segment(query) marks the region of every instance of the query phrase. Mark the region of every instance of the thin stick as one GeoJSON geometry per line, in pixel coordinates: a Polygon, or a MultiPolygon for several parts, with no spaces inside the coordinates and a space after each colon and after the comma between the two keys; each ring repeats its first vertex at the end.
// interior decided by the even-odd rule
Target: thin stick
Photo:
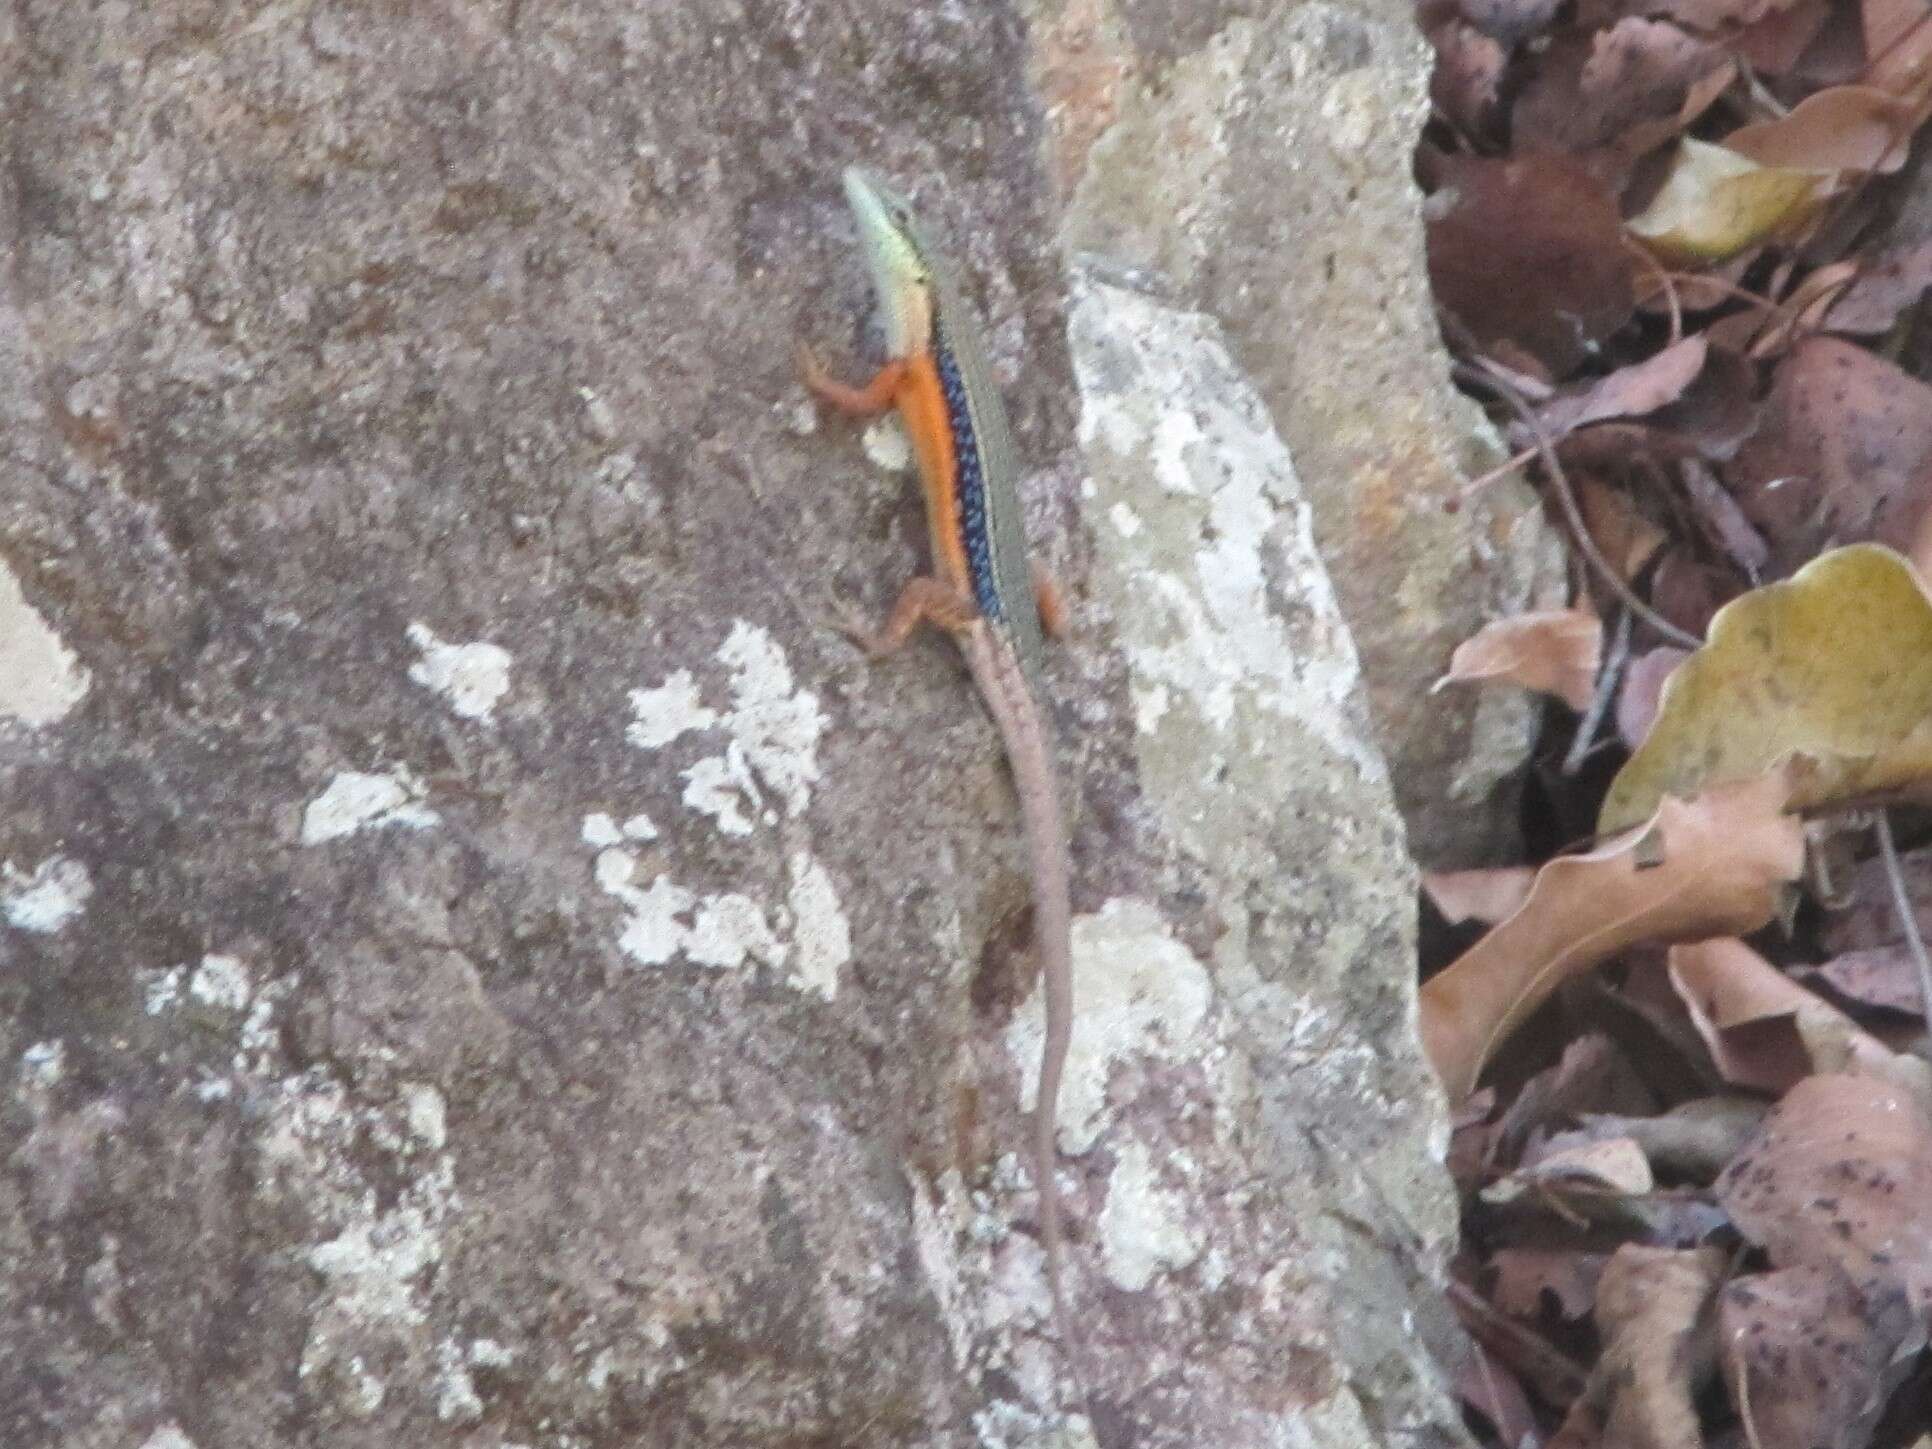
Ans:
{"type": "Polygon", "coordinates": [[[1560,768],[1564,776],[1573,776],[1578,772],[1591,750],[1593,740],[1613,697],[1628,654],[1631,616],[1628,610],[1619,610],[1609,652],[1602,663],[1591,703],[1579,723],[1571,745],[1560,768]]]}
{"type": "Polygon", "coordinates": [[[1549,480],[1567,522],[1584,557],[1627,608],[1669,642],[1694,651],[1704,642],[1671,623],[1635,594],[1624,579],[1601,554],[1584,521],[1569,481],[1545,429],[1514,387],[1490,369],[1457,362],[1455,372],[1488,388],[1509,405],[1536,439],[1549,480]]]}
{"type": "Polygon", "coordinates": [[[1915,912],[1907,890],[1889,822],[1888,812],[1882,805],[1876,812],[1877,837],[1894,904],[1906,942],[1918,972],[1922,995],[1922,1002],[1928,1023],[1932,1025],[1932,962],[1918,928],[1915,912]]]}

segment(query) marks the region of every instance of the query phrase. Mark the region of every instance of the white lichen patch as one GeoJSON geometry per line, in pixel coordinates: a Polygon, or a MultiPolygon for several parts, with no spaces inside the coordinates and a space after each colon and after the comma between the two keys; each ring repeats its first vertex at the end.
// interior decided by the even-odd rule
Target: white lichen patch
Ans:
{"type": "Polygon", "coordinates": [[[687,732],[719,728],[726,737],[726,750],[685,770],[685,804],[712,817],[727,834],[745,834],[764,807],[757,782],[777,796],[788,816],[799,817],[809,804],[810,787],[818,779],[817,746],[826,724],[815,694],[796,687],[786,655],[767,631],[742,619],[734,624],[717,655],[729,670],[730,705],[719,711],[706,706],[689,671],[677,671],[654,689],[632,691],[628,740],[643,750],[659,750],[687,732]]]}
{"type": "Polygon", "coordinates": [[[1082,394],[1081,435],[1117,527],[1099,537],[1107,544],[1109,572],[1143,604],[1128,617],[1132,633],[1123,640],[1141,733],[1176,727],[1176,705],[1191,705],[1187,723],[1207,726],[1171,751],[1194,772],[1193,792],[1233,761],[1260,757],[1252,744],[1287,721],[1372,778],[1385,774],[1359,710],[1359,668],[1312,536],[1312,516],[1285,445],[1209,319],[1175,311],[1132,291],[1085,278],[1075,289],[1070,329],[1082,394]],[[1120,509],[1130,510],[1139,527],[1119,527],[1120,509]],[[1278,594],[1301,606],[1286,611],[1278,594]]]}
{"type": "Polygon", "coordinates": [[[22,1090],[31,1093],[45,1093],[57,1085],[64,1073],[66,1053],[64,1042],[58,1038],[32,1044],[22,1053],[19,1066],[19,1076],[22,1090]]]}
{"type": "Polygon", "coordinates": [[[584,816],[579,838],[586,844],[599,849],[621,844],[624,835],[610,814],[603,812],[595,812],[584,816]]]}
{"type": "Polygon", "coordinates": [[[1131,1292],[1145,1291],[1159,1272],[1181,1270],[1195,1261],[1203,1247],[1201,1235],[1190,1223],[1185,1195],[1164,1186],[1151,1155],[1142,1143],[1131,1140],[1120,1149],[1108,1186],[1106,1202],[1099,1219],[1099,1241],[1108,1276],[1118,1287],[1131,1292]]]}
{"type": "Polygon", "coordinates": [[[420,783],[403,768],[391,773],[339,772],[322,793],[306,805],[301,832],[301,843],[313,846],[364,830],[390,827],[421,829],[440,823],[437,813],[422,803],[424,792],[420,783]]]}
{"type": "Polygon", "coordinates": [[[140,1444],[140,1449],[197,1449],[196,1445],[176,1424],[169,1422],[158,1427],[140,1444]]]}
{"type": "Polygon", "coordinates": [[[791,884],[775,921],[754,898],[739,892],[698,893],[678,885],[668,874],[659,873],[646,884],[639,884],[640,861],[634,851],[614,846],[599,851],[593,871],[600,888],[624,905],[627,915],[617,943],[625,955],[638,966],[658,967],[678,961],[709,968],[733,969],[755,964],[790,969],[786,980],[798,988],[828,999],[836,992],[838,972],[850,960],[850,933],[831,878],[808,852],[798,852],[790,859],[791,884]]]}
{"type": "Polygon", "coordinates": [[[83,863],[58,854],[44,859],[30,874],[19,871],[10,862],[0,863],[0,912],[12,928],[36,934],[52,934],[61,931],[82,913],[95,888],[83,863]]]}
{"type": "Polygon", "coordinates": [[[91,679],[69,648],[26,599],[18,579],[4,564],[0,564],[0,718],[11,718],[36,728],[54,723],[71,711],[87,693],[91,679]]]}
{"type": "Polygon", "coordinates": [[[851,960],[852,945],[849,925],[831,875],[810,852],[795,852],[790,861],[791,884],[787,901],[792,920],[796,951],[791,979],[800,988],[830,1001],[836,994],[840,970],[851,960]]]}
{"type": "MultiPolygon", "coordinates": [[[[1061,1150],[1076,1156],[1090,1149],[1102,1128],[1108,1078],[1114,1065],[1140,1055],[1178,1062],[1194,1059],[1212,1044],[1206,1021],[1214,993],[1206,967],[1169,932],[1156,906],[1141,900],[1117,899],[1107,902],[1098,913],[1076,917],[1072,929],[1072,963],[1076,1011],[1059,1105],[1058,1140],[1061,1150]]],[[[1014,1018],[1006,1035],[1007,1048],[1026,1073],[1028,1106],[1037,1093],[1037,1071],[1044,1032],[1043,997],[1037,988],[1014,1018]]]]}
{"type": "Polygon", "coordinates": [[[883,471],[896,474],[907,472],[913,464],[913,453],[910,441],[897,412],[882,416],[864,429],[861,438],[862,449],[870,460],[883,471]]]}
{"type": "Polygon", "coordinates": [[[238,958],[226,955],[206,954],[188,982],[189,995],[200,1003],[217,1009],[239,1012],[247,1006],[251,993],[251,986],[245,966],[238,958]]]}
{"type": "Polygon", "coordinates": [[[436,1413],[439,1420],[446,1423],[474,1421],[482,1416],[483,1406],[459,1346],[452,1341],[446,1340],[437,1345],[438,1371],[435,1384],[437,1397],[436,1413]]]}
{"type": "Polygon", "coordinates": [[[445,644],[424,624],[414,621],[406,631],[408,639],[424,656],[408,669],[409,679],[444,696],[453,712],[465,718],[487,722],[496,705],[508,690],[512,655],[500,646],[485,642],[445,644]]]}
{"type": "Polygon", "coordinates": [[[137,972],[137,979],[142,991],[145,1014],[156,1017],[178,1004],[186,971],[186,967],[174,967],[163,970],[145,969],[137,972]]]}
{"type": "Polygon", "coordinates": [[[669,744],[685,732],[710,728],[717,720],[716,713],[702,704],[694,678],[688,670],[679,670],[670,675],[660,687],[630,691],[633,718],[626,732],[627,739],[640,749],[657,749],[669,744]]]}
{"type": "Polygon", "coordinates": [[[460,1409],[463,1395],[426,1334],[430,1290],[443,1259],[443,1228],[458,1207],[454,1159],[443,1144],[444,1106],[436,1087],[404,1081],[383,1101],[354,1100],[343,1084],[316,1068],[294,1077],[257,1080],[253,1087],[266,1107],[257,1190],[276,1210],[302,1213],[319,1228],[301,1259],[317,1276],[322,1295],[297,1367],[310,1392],[325,1393],[351,1414],[366,1414],[385,1400],[389,1387],[380,1366],[406,1361],[419,1365],[415,1380],[434,1382],[438,1413],[446,1403],[460,1409]],[[369,1163],[371,1152],[387,1158],[379,1167],[369,1163]]]}

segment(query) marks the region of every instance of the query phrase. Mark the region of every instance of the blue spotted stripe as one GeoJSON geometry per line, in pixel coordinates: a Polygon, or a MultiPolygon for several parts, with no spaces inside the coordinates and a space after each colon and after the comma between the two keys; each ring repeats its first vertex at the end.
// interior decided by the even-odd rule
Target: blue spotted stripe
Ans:
{"type": "Polygon", "coordinates": [[[956,461],[956,485],[960,531],[975,600],[980,612],[989,619],[1002,620],[1004,613],[993,564],[985,478],[964,382],[956,358],[941,329],[936,328],[933,343],[935,364],[944,397],[956,461]]]}

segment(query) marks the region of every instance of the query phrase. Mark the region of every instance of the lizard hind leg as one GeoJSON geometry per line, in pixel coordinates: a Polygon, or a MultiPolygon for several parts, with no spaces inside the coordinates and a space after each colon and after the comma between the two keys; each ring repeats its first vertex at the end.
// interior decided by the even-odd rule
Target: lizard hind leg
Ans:
{"type": "Polygon", "coordinates": [[[883,627],[873,631],[846,611],[837,623],[838,630],[863,648],[870,657],[877,659],[899,650],[922,625],[929,623],[955,635],[973,626],[981,617],[975,604],[955,587],[933,576],[918,576],[907,582],[883,627]]]}
{"type": "Polygon", "coordinates": [[[809,392],[836,411],[855,417],[877,416],[892,406],[897,399],[906,371],[904,361],[889,362],[866,384],[856,387],[834,378],[811,345],[801,341],[796,346],[795,359],[800,379],[809,392]]]}

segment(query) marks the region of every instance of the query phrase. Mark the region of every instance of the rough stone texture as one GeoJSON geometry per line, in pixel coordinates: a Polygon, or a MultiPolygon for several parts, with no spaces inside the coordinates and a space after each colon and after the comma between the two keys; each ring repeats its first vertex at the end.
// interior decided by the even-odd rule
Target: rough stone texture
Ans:
{"type": "MultiPolygon", "coordinates": [[[[1453,1214],[1438,1164],[1443,1116],[1413,1042],[1411,879],[1293,463],[1212,322],[1095,275],[1076,278],[1070,352],[1032,41],[1000,5],[503,3],[99,6],[26,2],[1,14],[0,547],[63,705],[0,723],[0,1444],[154,1449],[392,1445],[1437,1445],[1458,1432],[1424,1349],[1453,1214]],[[1034,474],[1035,530],[1073,587],[1079,633],[1052,670],[1077,818],[1077,967],[1086,1001],[1063,1137],[1073,1291],[1096,1365],[1093,1425],[1078,1419],[1046,1307],[1020,1128],[1038,1032],[1014,811],[991,730],[942,644],[873,668],[822,628],[828,590],[881,606],[923,538],[890,431],[821,427],[789,370],[794,336],[856,344],[866,301],[835,169],[853,155],[909,181],[975,283],[1034,474]]],[[[1121,23],[1186,50],[1223,32],[1139,5],[1121,23]]]]}
{"type": "Polygon", "coordinates": [[[1061,231],[1067,247],[1151,270],[1177,298],[1223,319],[1235,355],[1252,377],[1296,458],[1315,511],[1315,532],[1362,659],[1372,708],[1416,856],[1432,866],[1515,858],[1517,785],[1540,707],[1531,696],[1498,690],[1429,696],[1453,649],[1492,618],[1561,602],[1562,562],[1530,491],[1514,478],[1469,496],[1466,485],[1501,461],[1495,436],[1476,408],[1451,389],[1422,261],[1421,221],[1408,161],[1425,111],[1429,58],[1405,0],[1267,7],[1163,0],[1037,0],[1039,86],[1057,102],[1052,140],[1058,180],[1071,194],[1061,231]]]}

